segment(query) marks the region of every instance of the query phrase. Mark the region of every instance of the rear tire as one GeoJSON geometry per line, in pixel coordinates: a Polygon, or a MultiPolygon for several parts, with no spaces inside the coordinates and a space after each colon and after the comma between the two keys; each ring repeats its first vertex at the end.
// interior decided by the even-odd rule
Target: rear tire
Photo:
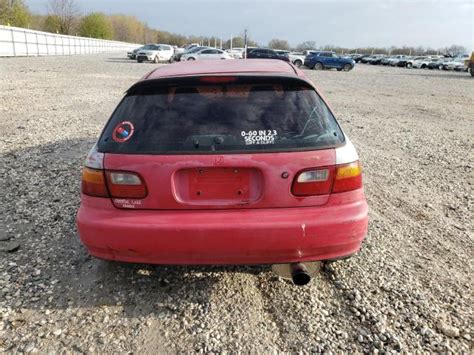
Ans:
{"type": "Polygon", "coordinates": [[[343,71],[347,72],[351,70],[352,68],[353,67],[349,64],[345,64],[343,68],[343,71]]]}
{"type": "Polygon", "coordinates": [[[438,68],[439,70],[443,70],[444,69],[443,65],[439,65],[438,68]]]}
{"type": "Polygon", "coordinates": [[[153,61],[155,64],[159,63],[159,59],[158,56],[155,56],[155,57],[153,61]]]}
{"type": "Polygon", "coordinates": [[[421,67],[421,69],[425,69],[426,68],[426,64],[422,64],[421,67]]]}
{"type": "Polygon", "coordinates": [[[471,77],[474,77],[474,65],[471,65],[469,70],[470,72],[471,77]]]}
{"type": "Polygon", "coordinates": [[[196,59],[192,57],[191,57],[186,60],[190,61],[194,61],[196,59]]]}
{"type": "Polygon", "coordinates": [[[406,65],[406,69],[407,68],[411,69],[413,66],[413,64],[411,63],[407,63],[406,65]]]}
{"type": "Polygon", "coordinates": [[[323,68],[323,64],[321,62],[317,62],[313,67],[314,70],[322,70],[323,68]]]}
{"type": "Polygon", "coordinates": [[[295,62],[293,64],[298,68],[300,68],[302,65],[303,64],[301,60],[295,60],[295,62]]]}

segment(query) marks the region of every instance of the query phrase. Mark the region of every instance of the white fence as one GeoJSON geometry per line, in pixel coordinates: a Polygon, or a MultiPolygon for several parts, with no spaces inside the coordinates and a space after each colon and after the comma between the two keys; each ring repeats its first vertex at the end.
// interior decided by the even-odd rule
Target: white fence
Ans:
{"type": "Polygon", "coordinates": [[[136,44],[98,39],[57,34],[21,28],[0,25],[0,57],[5,56],[34,56],[69,55],[98,53],[118,51],[127,51],[141,46],[140,44],[136,44]]]}

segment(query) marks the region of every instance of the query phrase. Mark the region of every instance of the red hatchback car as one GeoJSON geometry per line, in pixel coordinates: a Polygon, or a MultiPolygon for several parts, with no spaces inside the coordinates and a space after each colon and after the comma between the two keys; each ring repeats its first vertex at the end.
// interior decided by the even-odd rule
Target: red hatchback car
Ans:
{"type": "Polygon", "coordinates": [[[92,255],[102,259],[155,264],[289,264],[295,282],[301,284],[310,281],[304,263],[345,258],[357,252],[367,232],[368,210],[362,184],[361,168],[356,150],[337,122],[332,112],[315,87],[298,68],[282,60],[251,60],[183,62],[160,67],[144,77],[129,89],[107,123],[98,142],[89,153],[83,170],[81,204],[77,217],[77,224],[81,240],[92,255]]]}

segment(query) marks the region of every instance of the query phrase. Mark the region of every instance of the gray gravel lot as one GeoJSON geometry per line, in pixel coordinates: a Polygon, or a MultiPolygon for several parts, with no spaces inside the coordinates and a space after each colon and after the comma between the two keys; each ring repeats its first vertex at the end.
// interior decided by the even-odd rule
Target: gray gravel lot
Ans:
{"type": "Polygon", "coordinates": [[[79,186],[81,166],[85,155],[127,87],[153,67],[110,54],[88,56],[0,59],[0,176],[0,298],[0,352],[119,352],[154,353],[158,351],[252,352],[412,352],[416,351],[470,353],[473,345],[472,258],[473,253],[472,196],[473,183],[474,81],[468,74],[359,65],[351,72],[307,71],[329,100],[343,126],[358,149],[365,169],[365,183],[370,212],[369,234],[361,252],[350,260],[334,263],[307,287],[297,287],[274,276],[268,267],[161,267],[103,262],[89,257],[78,241],[74,221],[79,202],[79,186]]]}

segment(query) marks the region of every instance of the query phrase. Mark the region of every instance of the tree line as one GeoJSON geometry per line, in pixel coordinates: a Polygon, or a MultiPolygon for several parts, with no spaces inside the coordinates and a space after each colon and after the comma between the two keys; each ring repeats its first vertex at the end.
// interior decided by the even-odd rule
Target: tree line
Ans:
{"type": "MultiPolygon", "coordinates": [[[[48,32],[121,41],[133,43],[164,43],[181,46],[191,43],[195,43],[226,48],[235,47],[244,47],[244,34],[232,38],[223,40],[216,36],[186,36],[152,28],[134,16],[119,14],[108,15],[98,12],[82,14],[76,0],[49,0],[46,15],[35,14],[30,12],[23,0],[0,0],[0,24],[34,29],[48,32]]],[[[420,55],[444,53],[457,54],[467,52],[465,47],[457,45],[436,49],[419,46],[415,47],[406,46],[350,48],[331,45],[319,45],[313,40],[304,41],[293,48],[287,40],[274,38],[266,46],[273,49],[290,50],[301,52],[307,50],[322,50],[333,51],[340,54],[356,53],[369,54],[393,54],[420,55]]],[[[247,46],[258,47],[260,44],[248,37],[247,46]]]]}
{"type": "Polygon", "coordinates": [[[198,36],[187,36],[151,28],[145,23],[134,16],[119,14],[108,15],[98,12],[94,12],[86,14],[81,13],[77,0],[48,0],[47,15],[34,14],[28,9],[23,0],[0,0],[0,24],[26,28],[55,33],[121,41],[136,43],[168,43],[174,45],[184,45],[191,42],[202,42],[207,41],[208,37],[198,36]]]}

